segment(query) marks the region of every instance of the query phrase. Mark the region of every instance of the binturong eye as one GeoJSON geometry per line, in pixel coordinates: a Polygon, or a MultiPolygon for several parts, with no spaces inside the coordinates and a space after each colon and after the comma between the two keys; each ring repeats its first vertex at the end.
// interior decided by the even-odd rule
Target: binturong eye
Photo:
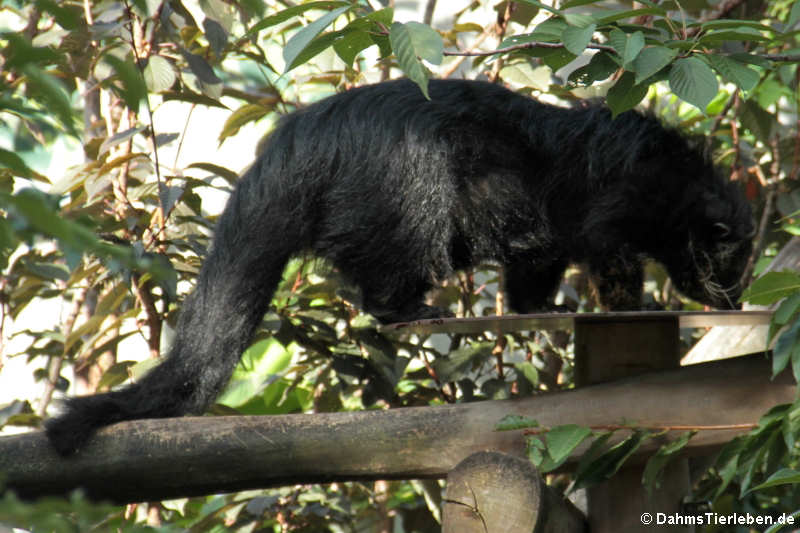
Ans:
{"type": "Polygon", "coordinates": [[[714,224],[715,233],[718,238],[725,238],[731,235],[731,230],[730,226],[722,222],[718,222],[714,224]]]}

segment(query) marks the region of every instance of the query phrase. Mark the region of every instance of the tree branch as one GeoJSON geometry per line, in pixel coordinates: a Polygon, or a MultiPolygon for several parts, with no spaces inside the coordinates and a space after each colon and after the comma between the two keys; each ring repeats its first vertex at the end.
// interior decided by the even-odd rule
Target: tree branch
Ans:
{"type": "MultiPolygon", "coordinates": [[[[631,379],[513,401],[491,401],[443,406],[306,415],[198,417],[126,422],[101,430],[81,453],[66,460],[57,456],[41,432],[0,438],[0,472],[5,476],[6,486],[26,498],[65,493],[81,486],[94,498],[121,501],[145,501],[290,484],[358,480],[433,478],[445,476],[459,461],[479,450],[496,450],[524,457],[526,443],[521,431],[495,431],[496,424],[507,414],[520,414],[548,427],[570,422],[584,426],[601,426],[633,421],[645,427],[689,427],[754,423],[769,407],[793,401],[796,387],[789,371],[770,381],[771,362],[761,355],[733,359],[645,375],[631,379]]],[[[698,432],[687,445],[690,453],[703,454],[726,442],[742,430],[721,429],[698,432]]],[[[650,454],[665,441],[653,438],[640,452],[650,454]]]]}

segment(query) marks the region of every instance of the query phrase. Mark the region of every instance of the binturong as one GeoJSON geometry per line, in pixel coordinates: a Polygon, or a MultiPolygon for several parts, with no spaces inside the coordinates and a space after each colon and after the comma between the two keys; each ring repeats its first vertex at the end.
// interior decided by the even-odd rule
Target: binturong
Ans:
{"type": "Polygon", "coordinates": [[[505,267],[505,287],[510,308],[521,313],[548,310],[568,264],[585,264],[605,309],[632,310],[641,306],[644,259],[656,260],[664,266],[678,290],[691,299],[718,308],[735,308],[741,291],[740,279],[751,251],[753,227],[749,205],[738,187],[719,175],[705,156],[677,132],[652,117],[630,111],[613,118],[608,108],[591,105],[570,109],[547,105],[494,84],[462,80],[431,80],[428,98],[409,80],[397,80],[348,90],[285,116],[267,140],[261,155],[239,181],[221,216],[194,291],[183,302],[174,343],[163,362],[137,382],[107,393],[67,399],[63,414],[46,422],[46,432],[58,452],[66,456],[81,449],[95,429],[124,420],[202,414],[223,388],[263,318],[289,257],[304,253],[325,259],[362,291],[363,309],[384,323],[443,316],[447,311],[424,304],[427,291],[456,270],[491,261],[505,267]]]}

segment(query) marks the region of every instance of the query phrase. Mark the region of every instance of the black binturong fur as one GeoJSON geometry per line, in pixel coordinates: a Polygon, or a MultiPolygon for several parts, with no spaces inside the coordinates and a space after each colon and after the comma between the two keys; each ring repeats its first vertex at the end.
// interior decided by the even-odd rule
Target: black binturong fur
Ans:
{"type": "Polygon", "coordinates": [[[444,311],[424,305],[426,291],[455,270],[488,261],[504,264],[509,305],[517,312],[547,310],[568,263],[587,264],[602,303],[613,310],[638,309],[642,294],[642,260],[649,257],[663,263],[676,287],[687,296],[714,307],[733,308],[740,294],[740,278],[751,249],[752,220],[748,205],[738,189],[716,174],[710,163],[682,137],[653,118],[629,111],[614,119],[604,107],[564,109],[546,105],[488,83],[449,80],[431,81],[429,101],[412,82],[402,80],[354,89],[322,101],[285,117],[270,137],[261,156],[243,176],[220,219],[213,244],[193,293],[184,301],[175,343],[165,361],[137,383],[109,393],[69,399],[64,414],[46,424],[48,436],[61,454],[75,453],[95,429],[118,421],[202,413],[223,388],[266,311],[289,257],[306,252],[327,259],[363,291],[363,308],[384,323],[439,316],[444,311]]]}

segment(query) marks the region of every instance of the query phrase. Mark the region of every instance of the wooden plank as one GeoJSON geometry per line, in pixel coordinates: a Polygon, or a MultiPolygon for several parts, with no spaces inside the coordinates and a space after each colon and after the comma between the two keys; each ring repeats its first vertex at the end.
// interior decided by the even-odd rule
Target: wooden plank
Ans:
{"type": "Polygon", "coordinates": [[[769,323],[773,312],[766,310],[754,311],[644,311],[593,313],[549,313],[457,318],[428,319],[382,326],[381,331],[388,334],[399,334],[410,333],[422,335],[437,333],[454,333],[461,334],[489,332],[503,333],[519,331],[574,329],[575,320],[618,322],[622,321],[629,322],[657,321],[674,317],[678,319],[680,328],[698,328],[720,326],[763,325],[769,323]]]}
{"type": "MultiPolygon", "coordinates": [[[[648,372],[663,371],[679,367],[679,347],[680,319],[678,314],[661,313],[656,317],[651,317],[647,320],[618,317],[614,320],[592,320],[576,319],[575,336],[575,381],[578,388],[626,378],[648,372]]],[[[642,523],[641,517],[645,513],[663,512],[669,515],[680,513],[680,501],[692,490],[687,458],[676,458],[662,476],[660,490],[649,492],[642,486],[643,465],[626,465],[611,479],[587,490],[588,519],[592,533],[614,533],[621,530],[630,533],[649,533],[653,525],[642,523]]],[[[680,526],[665,526],[665,531],[688,532],[688,528],[680,526]]],[[[628,400],[635,403],[640,398],[632,392],[628,400]]],[[[728,318],[733,317],[727,313],[721,316],[728,318]]]]}

